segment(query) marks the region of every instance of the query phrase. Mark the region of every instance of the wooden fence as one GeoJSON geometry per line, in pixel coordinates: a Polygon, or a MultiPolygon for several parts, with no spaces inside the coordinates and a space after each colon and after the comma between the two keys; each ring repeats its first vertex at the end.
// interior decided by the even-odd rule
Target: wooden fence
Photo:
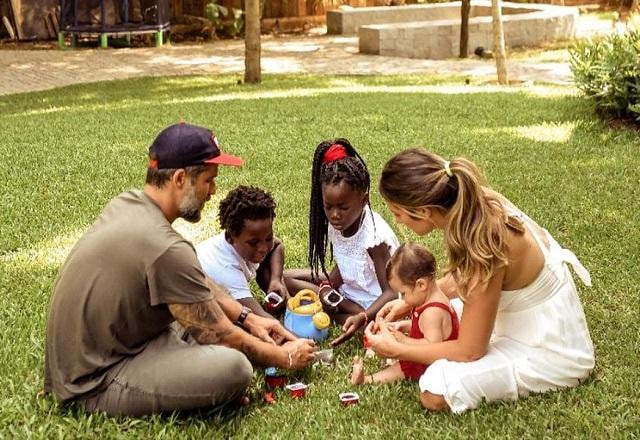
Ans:
{"type": "MultiPolygon", "coordinates": [[[[337,7],[344,2],[337,0],[264,0],[264,5],[262,17],[266,19],[273,18],[293,17],[316,16],[321,16],[325,15],[326,10],[337,7]]],[[[211,0],[172,0],[172,6],[173,16],[177,17],[185,14],[199,16],[204,16],[205,6],[211,0]]],[[[222,6],[244,9],[244,0],[217,0],[222,6]]],[[[352,0],[345,3],[355,7],[373,5],[373,0],[352,0]]]]}
{"type": "MultiPolygon", "coordinates": [[[[327,9],[335,8],[344,3],[354,7],[373,6],[384,4],[386,0],[268,0],[264,0],[264,5],[262,19],[293,17],[316,16],[324,16],[327,9]]],[[[172,4],[173,17],[177,17],[185,14],[199,16],[204,16],[205,6],[211,0],[171,0],[172,4]]],[[[598,4],[605,6],[613,1],[611,0],[565,0],[565,5],[570,6],[576,6],[588,4],[598,4]]],[[[244,0],[217,0],[222,6],[244,9],[244,0]]],[[[542,3],[550,3],[557,2],[560,0],[538,0],[542,3]]],[[[415,3],[417,0],[407,0],[407,3],[415,3]]]]}

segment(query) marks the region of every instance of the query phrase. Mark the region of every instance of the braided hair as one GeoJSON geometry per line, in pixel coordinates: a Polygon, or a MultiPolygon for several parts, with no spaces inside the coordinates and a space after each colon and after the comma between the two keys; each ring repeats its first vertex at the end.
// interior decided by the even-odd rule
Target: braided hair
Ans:
{"type": "MultiPolygon", "coordinates": [[[[320,143],[316,148],[314,155],[312,168],[309,225],[309,249],[308,262],[312,272],[312,277],[315,281],[319,277],[320,270],[329,279],[325,264],[325,259],[328,241],[328,220],[325,213],[322,192],[322,184],[336,185],[344,181],[354,189],[369,194],[370,186],[370,178],[367,166],[362,158],[347,139],[339,138],[334,140],[327,140],[320,143]],[[337,146],[338,151],[344,151],[337,158],[325,157],[328,150],[335,151],[337,146]]],[[[330,246],[331,260],[333,259],[333,251],[330,246]]]]}
{"type": "Polygon", "coordinates": [[[220,202],[218,215],[221,227],[228,234],[239,235],[243,228],[245,219],[252,220],[261,220],[267,218],[274,219],[276,205],[270,194],[259,188],[251,186],[239,186],[229,192],[225,198],[220,202]]]}

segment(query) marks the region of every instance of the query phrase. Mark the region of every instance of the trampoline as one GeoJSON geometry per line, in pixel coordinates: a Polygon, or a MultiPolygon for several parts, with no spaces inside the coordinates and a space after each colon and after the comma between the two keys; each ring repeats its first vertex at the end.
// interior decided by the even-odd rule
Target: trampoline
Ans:
{"type": "Polygon", "coordinates": [[[109,36],[124,36],[128,38],[131,34],[154,33],[156,46],[161,46],[163,42],[163,32],[170,30],[170,11],[169,0],[60,0],[60,28],[58,36],[58,40],[61,47],[65,47],[65,34],[70,34],[72,38],[72,47],[78,35],[98,36],[101,48],[107,47],[109,36]]]}

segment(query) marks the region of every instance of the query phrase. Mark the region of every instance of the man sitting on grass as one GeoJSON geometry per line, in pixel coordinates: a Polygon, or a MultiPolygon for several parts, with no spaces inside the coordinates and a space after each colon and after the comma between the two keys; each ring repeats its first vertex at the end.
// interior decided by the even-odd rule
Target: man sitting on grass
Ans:
{"type": "Polygon", "coordinates": [[[197,259],[194,247],[171,227],[172,222],[179,217],[192,222],[199,221],[202,208],[214,192],[219,164],[241,166],[242,159],[221,152],[216,137],[207,129],[186,124],[177,124],[162,130],[149,149],[150,160],[144,190],[122,193],[110,202],[95,222],[72,249],[57,278],[48,316],[45,361],[45,388],[63,402],[77,402],[86,410],[133,416],[168,411],[221,406],[242,396],[252,377],[251,361],[264,365],[295,369],[307,366],[312,359],[313,342],[296,338],[275,320],[259,317],[233,299],[206,278],[197,259]]]}

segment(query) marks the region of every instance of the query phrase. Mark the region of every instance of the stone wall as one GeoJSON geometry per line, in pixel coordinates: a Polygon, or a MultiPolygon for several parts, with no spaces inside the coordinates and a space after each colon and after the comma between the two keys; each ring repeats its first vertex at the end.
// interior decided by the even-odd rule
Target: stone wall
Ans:
{"type": "Polygon", "coordinates": [[[357,35],[360,25],[377,24],[442,19],[453,19],[459,16],[459,12],[448,3],[440,4],[429,4],[394,6],[368,7],[360,8],[351,8],[327,11],[327,34],[357,35]]]}
{"type": "MultiPolygon", "coordinates": [[[[460,2],[440,4],[447,6],[456,18],[452,19],[435,19],[424,21],[364,25],[359,28],[359,50],[364,53],[413,58],[438,59],[457,57],[459,53],[460,26],[459,9],[460,2]]],[[[546,42],[569,39],[575,37],[576,23],[578,15],[578,8],[552,6],[550,5],[503,3],[504,10],[503,21],[506,45],[511,47],[516,46],[537,46],[546,42]]],[[[476,47],[492,48],[492,21],[489,0],[472,0],[472,16],[469,21],[469,54],[472,54],[476,47]]]]}

